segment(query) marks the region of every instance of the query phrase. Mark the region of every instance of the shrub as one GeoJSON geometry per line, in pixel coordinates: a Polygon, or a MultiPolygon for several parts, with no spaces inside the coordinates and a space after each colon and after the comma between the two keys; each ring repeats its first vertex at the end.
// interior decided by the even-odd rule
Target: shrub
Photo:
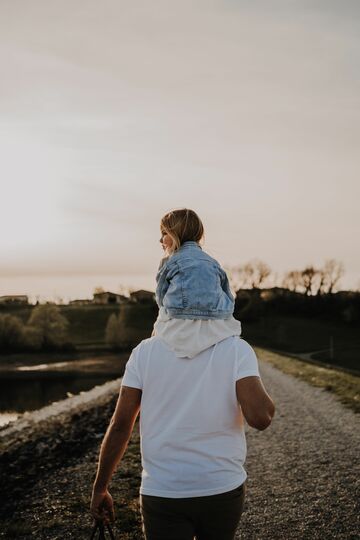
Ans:
{"type": "Polygon", "coordinates": [[[22,321],[18,317],[8,314],[0,314],[0,350],[5,352],[13,350],[20,350],[23,345],[24,326],[22,321]]]}
{"type": "Polygon", "coordinates": [[[66,338],[68,325],[68,321],[60,312],[59,308],[54,304],[37,305],[32,311],[32,312],[27,323],[27,338],[38,348],[39,343],[41,348],[46,350],[60,348],[66,344],[66,338]]]}

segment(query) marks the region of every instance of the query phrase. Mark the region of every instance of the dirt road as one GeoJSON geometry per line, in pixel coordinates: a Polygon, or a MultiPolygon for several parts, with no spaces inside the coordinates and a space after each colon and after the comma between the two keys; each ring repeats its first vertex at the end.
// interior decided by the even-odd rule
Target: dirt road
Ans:
{"type": "Polygon", "coordinates": [[[237,538],[246,539],[354,539],[360,537],[360,470],[359,466],[360,446],[360,416],[347,409],[327,392],[285,374],[264,362],[260,362],[260,369],[264,384],[276,403],[276,415],[270,428],[263,432],[247,430],[248,456],[247,460],[248,486],[246,505],[237,538]]]}
{"type": "MultiPolygon", "coordinates": [[[[359,482],[360,417],[344,407],[330,394],[283,373],[264,362],[260,362],[261,375],[268,390],[276,403],[276,416],[271,427],[263,432],[247,429],[248,455],[246,466],[248,473],[246,505],[237,536],[243,540],[338,539],[359,539],[359,482]]],[[[68,411],[64,410],[55,418],[45,418],[34,427],[28,426],[18,433],[12,429],[10,444],[2,455],[0,521],[0,538],[59,540],[76,538],[85,539],[90,537],[91,523],[88,508],[100,442],[113,412],[117,396],[116,388],[111,388],[108,393],[68,411]]],[[[120,540],[138,540],[142,538],[138,499],[141,470],[138,421],[125,456],[111,484],[116,513],[116,538],[120,540]]]]}

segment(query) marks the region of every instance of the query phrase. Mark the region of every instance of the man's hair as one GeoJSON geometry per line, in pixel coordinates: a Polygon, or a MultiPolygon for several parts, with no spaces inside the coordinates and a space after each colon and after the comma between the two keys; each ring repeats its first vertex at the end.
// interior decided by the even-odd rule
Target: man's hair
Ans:
{"type": "Polygon", "coordinates": [[[183,208],[167,212],[162,218],[160,224],[161,232],[169,235],[173,242],[171,250],[172,253],[178,249],[186,241],[192,241],[199,242],[204,236],[204,228],[201,220],[194,210],[183,208]]]}

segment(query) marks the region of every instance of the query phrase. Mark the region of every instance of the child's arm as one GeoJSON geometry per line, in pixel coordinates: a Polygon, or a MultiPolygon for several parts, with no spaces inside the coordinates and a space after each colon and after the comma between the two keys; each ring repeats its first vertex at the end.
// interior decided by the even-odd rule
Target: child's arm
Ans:
{"type": "Polygon", "coordinates": [[[177,263],[172,261],[168,262],[169,257],[166,257],[162,260],[164,261],[161,267],[158,271],[157,276],[157,297],[159,308],[163,305],[163,300],[166,293],[169,287],[170,283],[174,276],[178,273],[179,269],[177,263]]]}
{"type": "Polygon", "coordinates": [[[234,303],[235,299],[231,291],[228,278],[226,272],[220,266],[220,270],[221,284],[222,288],[229,298],[230,298],[234,303]]]}

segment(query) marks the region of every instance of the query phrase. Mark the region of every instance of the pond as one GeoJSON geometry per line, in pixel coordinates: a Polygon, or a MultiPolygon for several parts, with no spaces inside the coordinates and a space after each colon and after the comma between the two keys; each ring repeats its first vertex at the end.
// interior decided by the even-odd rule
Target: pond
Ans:
{"type": "Polygon", "coordinates": [[[128,355],[120,354],[100,357],[91,357],[79,360],[65,361],[53,363],[44,363],[32,365],[21,365],[13,366],[7,369],[2,368],[0,372],[0,427],[5,425],[14,420],[26,411],[32,411],[54,402],[90,389],[95,386],[103,384],[108,381],[122,376],[124,371],[128,355]]]}

